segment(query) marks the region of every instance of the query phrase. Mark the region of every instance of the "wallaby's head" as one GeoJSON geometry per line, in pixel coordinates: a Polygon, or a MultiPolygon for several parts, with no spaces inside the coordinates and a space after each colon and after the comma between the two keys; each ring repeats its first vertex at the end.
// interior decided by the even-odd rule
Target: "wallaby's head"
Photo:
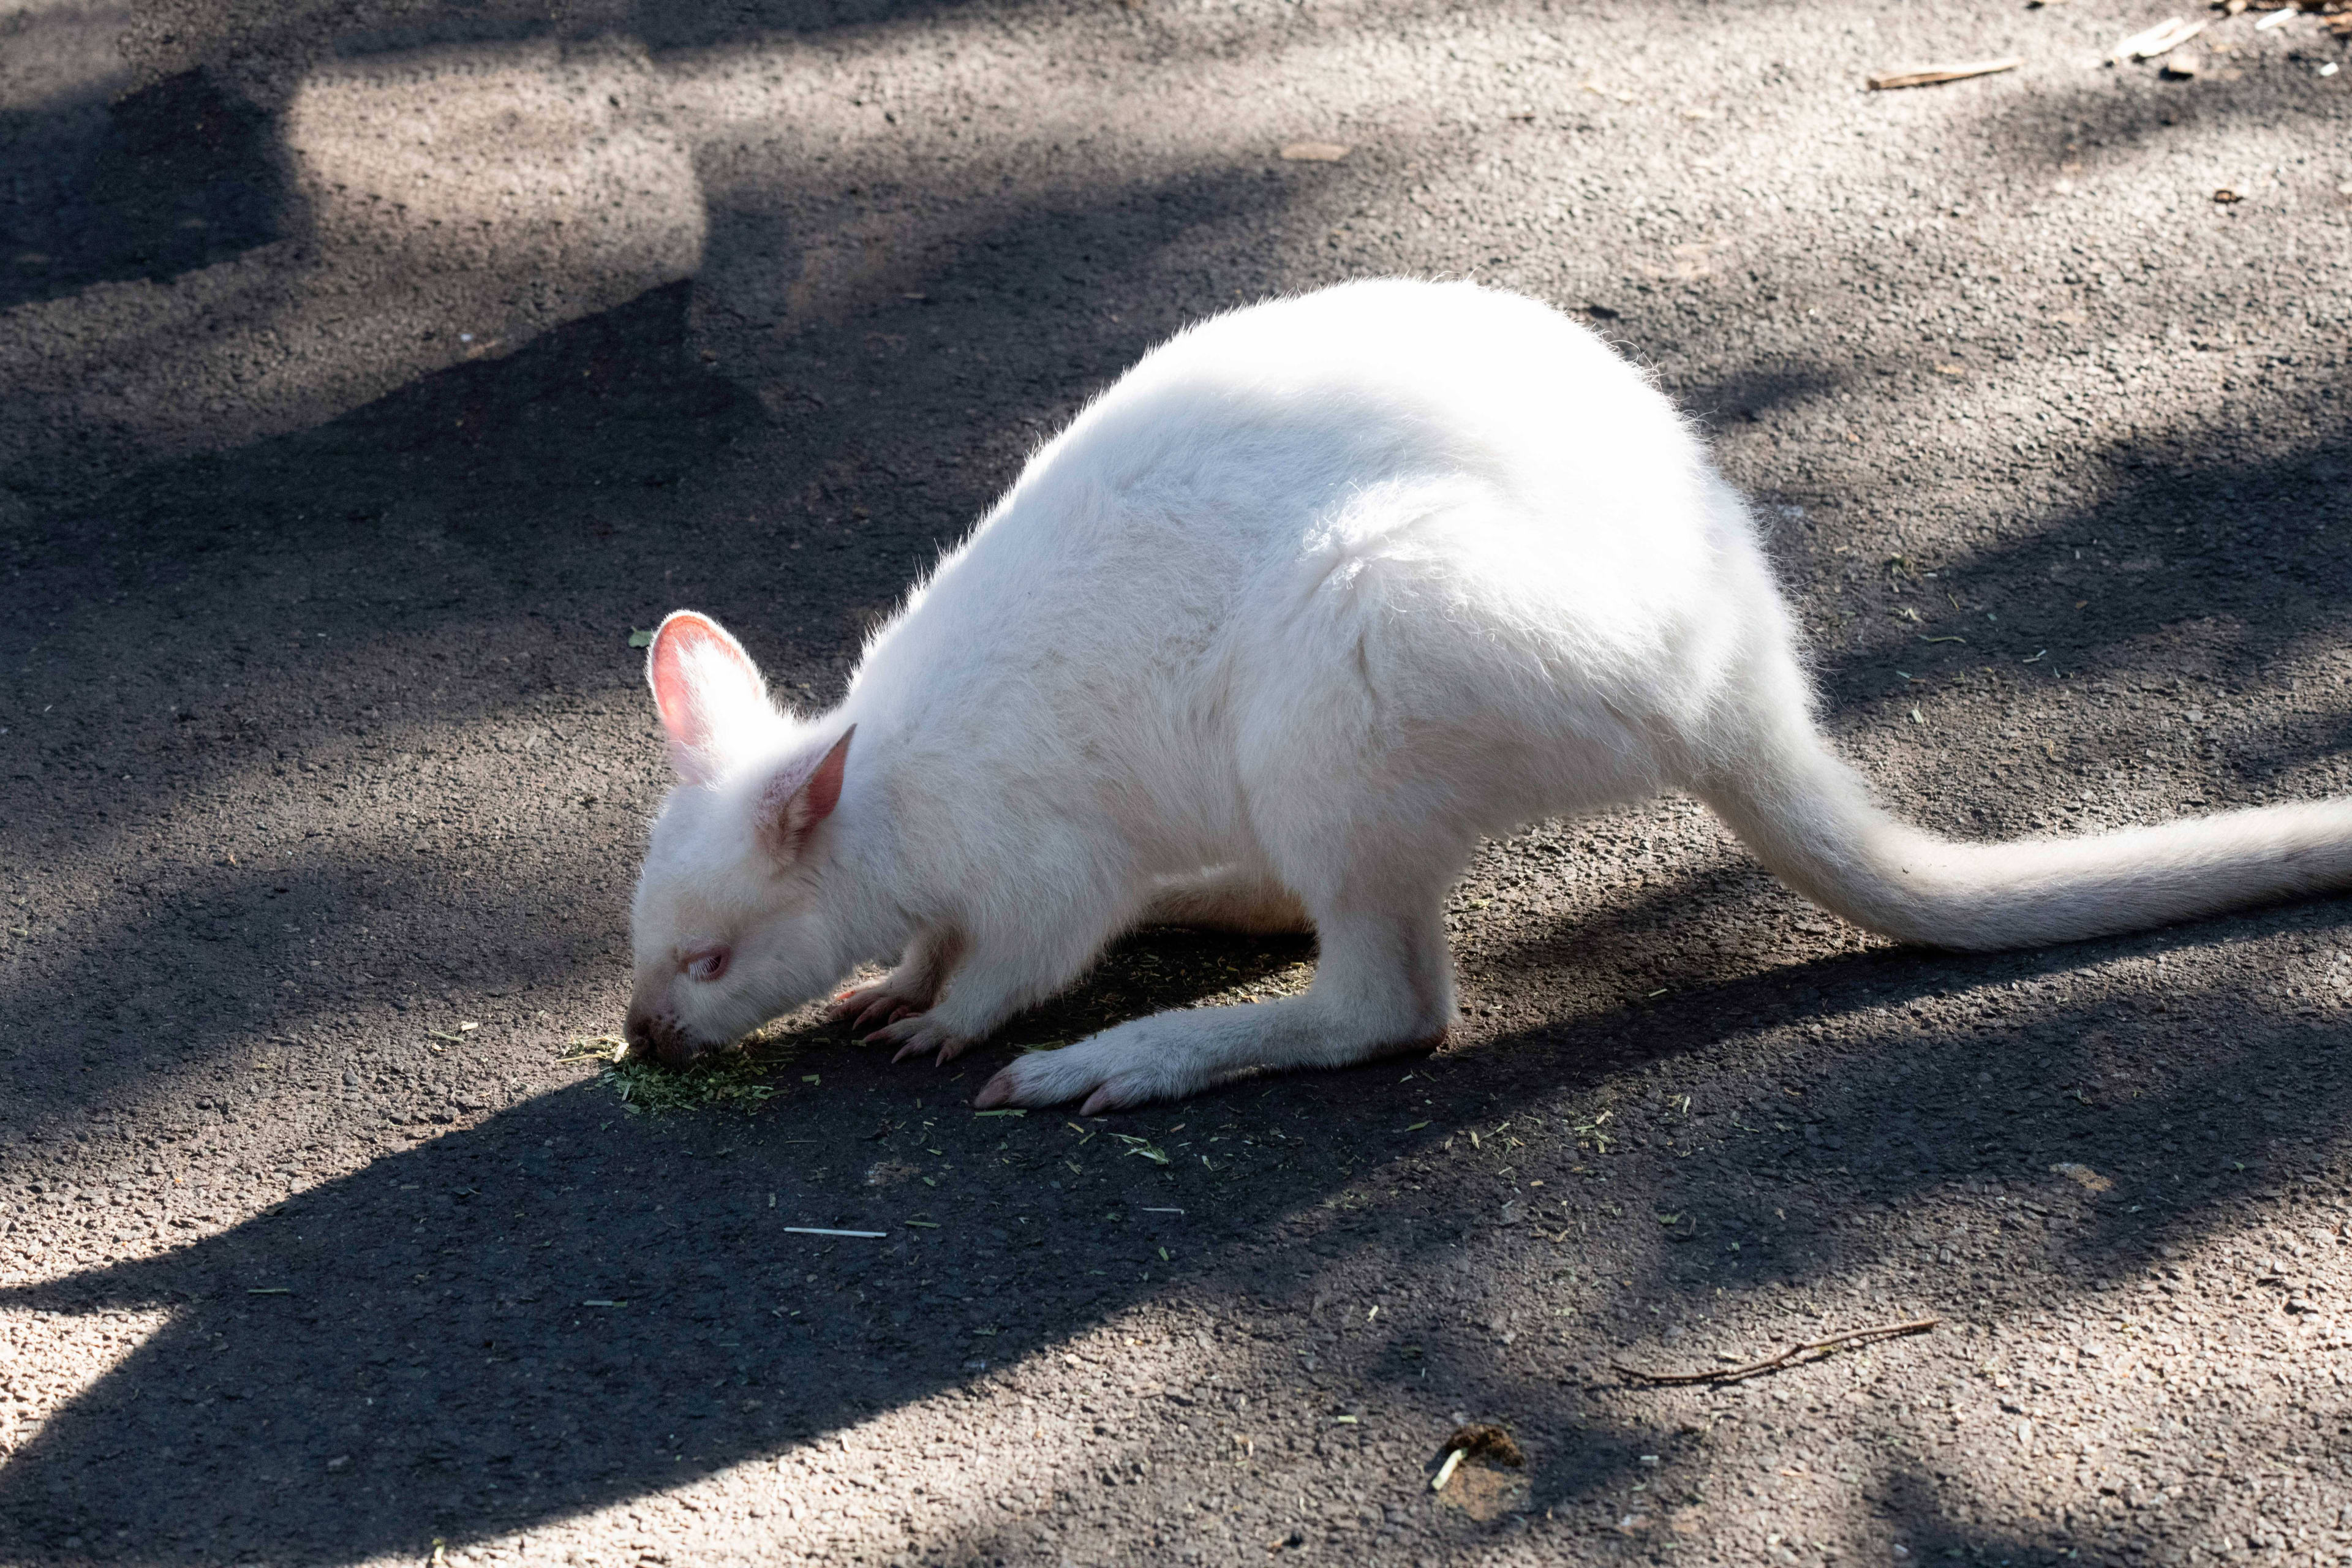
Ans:
{"type": "Polygon", "coordinates": [[[776,710],[756,667],[736,640],[709,617],[681,610],[664,619],[650,646],[648,679],[679,781],[654,826],[633,906],[634,986],[625,1028],[632,1050],[649,1050],[673,1067],[740,1037],[781,1013],[822,993],[854,963],[828,910],[824,886],[852,734],[817,731],[776,710]]]}

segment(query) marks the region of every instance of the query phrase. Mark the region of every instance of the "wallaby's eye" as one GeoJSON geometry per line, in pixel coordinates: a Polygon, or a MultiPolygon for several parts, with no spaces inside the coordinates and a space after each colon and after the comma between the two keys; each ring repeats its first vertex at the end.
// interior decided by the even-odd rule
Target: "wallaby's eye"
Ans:
{"type": "Polygon", "coordinates": [[[729,949],[714,948],[701,951],[688,956],[683,963],[684,972],[691,978],[698,982],[715,981],[724,973],[730,960],[729,949]]]}

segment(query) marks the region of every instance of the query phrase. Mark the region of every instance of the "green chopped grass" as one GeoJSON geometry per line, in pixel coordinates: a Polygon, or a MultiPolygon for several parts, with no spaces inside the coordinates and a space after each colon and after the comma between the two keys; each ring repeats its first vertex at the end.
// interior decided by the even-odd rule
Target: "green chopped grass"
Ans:
{"type": "Polygon", "coordinates": [[[597,1060],[605,1064],[596,1081],[614,1091],[628,1114],[657,1116],[718,1108],[752,1112],[782,1091],[780,1085],[768,1080],[788,1059],[790,1052],[756,1038],[740,1049],[710,1054],[684,1069],[666,1068],[651,1058],[630,1053],[619,1036],[576,1038],[564,1046],[559,1059],[566,1061],[597,1060]]]}

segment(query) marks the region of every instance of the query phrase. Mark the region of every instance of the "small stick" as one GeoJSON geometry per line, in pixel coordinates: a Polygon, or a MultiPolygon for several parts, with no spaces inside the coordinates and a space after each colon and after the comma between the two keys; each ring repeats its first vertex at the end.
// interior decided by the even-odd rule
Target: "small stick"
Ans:
{"type": "Polygon", "coordinates": [[[1873,91],[1937,84],[2015,69],[2023,63],[2021,58],[2013,56],[1982,61],[1924,67],[1867,78],[1867,86],[1873,91]]]}
{"type": "Polygon", "coordinates": [[[884,1238],[888,1233],[857,1230],[793,1226],[780,1227],[787,1233],[835,1237],[869,1238],[884,1238]]]}
{"type": "Polygon", "coordinates": [[[1853,1330],[1816,1342],[1796,1346],[1775,1355],[1739,1366],[1693,1373],[1655,1373],[1615,1364],[1614,1370],[1625,1376],[1657,1384],[1684,1384],[1736,1382],[1788,1365],[1809,1354],[1828,1352],[1857,1343],[1927,1331],[1939,1325],[1940,1318],[1930,1317],[1853,1330]]]}
{"type": "Polygon", "coordinates": [[[2108,58],[2108,63],[2158,58],[2204,31],[2210,24],[2208,18],[2190,23],[2176,16],[2118,42],[2108,58]]]}

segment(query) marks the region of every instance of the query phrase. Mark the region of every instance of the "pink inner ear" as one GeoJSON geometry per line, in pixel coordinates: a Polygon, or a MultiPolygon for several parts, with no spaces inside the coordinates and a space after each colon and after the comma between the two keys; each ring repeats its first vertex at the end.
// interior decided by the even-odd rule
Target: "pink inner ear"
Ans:
{"type": "Polygon", "coordinates": [[[763,810],[778,853],[788,857],[797,855],[811,832],[835,810],[842,791],[846,757],[856,726],[852,725],[805,776],[782,773],[771,786],[763,810]]]}
{"type": "Polygon", "coordinates": [[[853,724],[826,753],[804,787],[803,794],[811,826],[830,816],[837,805],[841,792],[847,752],[856,729],[853,724]]]}
{"type": "Polygon", "coordinates": [[[731,636],[705,616],[681,610],[666,618],[657,632],[649,657],[648,677],[663,727],[677,751],[680,771],[693,777],[715,764],[719,731],[733,711],[764,698],[764,684],[755,666],[731,636]]]}

